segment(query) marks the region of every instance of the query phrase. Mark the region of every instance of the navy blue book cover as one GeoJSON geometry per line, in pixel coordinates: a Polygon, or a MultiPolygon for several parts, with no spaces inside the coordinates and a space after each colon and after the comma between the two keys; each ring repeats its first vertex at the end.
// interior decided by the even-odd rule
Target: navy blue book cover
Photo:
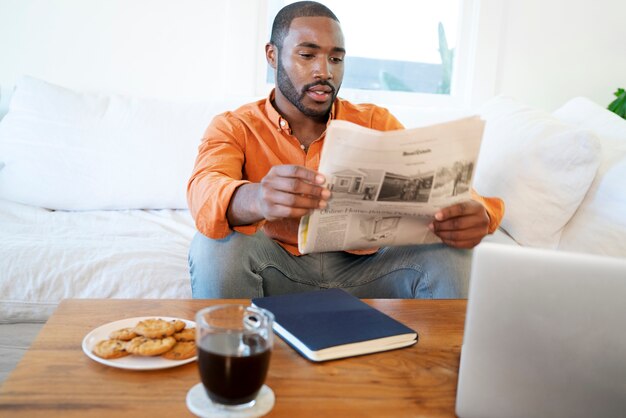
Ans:
{"type": "Polygon", "coordinates": [[[266,297],[251,299],[254,305],[268,310],[274,314],[275,322],[294,336],[310,350],[315,351],[347,344],[369,341],[387,337],[409,334],[413,334],[416,339],[418,333],[341,289],[324,290],[293,294],[266,297]]]}

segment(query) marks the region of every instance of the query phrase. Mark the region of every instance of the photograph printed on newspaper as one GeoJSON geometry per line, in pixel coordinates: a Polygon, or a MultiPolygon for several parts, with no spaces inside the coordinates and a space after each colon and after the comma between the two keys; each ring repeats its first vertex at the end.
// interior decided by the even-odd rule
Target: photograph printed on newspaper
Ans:
{"type": "Polygon", "coordinates": [[[326,177],[325,185],[332,193],[328,206],[322,210],[316,210],[301,219],[298,234],[299,251],[304,254],[318,252],[367,249],[380,247],[441,242],[427,227],[439,209],[471,198],[470,189],[484,129],[484,122],[478,115],[449,122],[412,129],[388,131],[377,131],[345,121],[333,120],[328,127],[318,171],[326,177]]]}

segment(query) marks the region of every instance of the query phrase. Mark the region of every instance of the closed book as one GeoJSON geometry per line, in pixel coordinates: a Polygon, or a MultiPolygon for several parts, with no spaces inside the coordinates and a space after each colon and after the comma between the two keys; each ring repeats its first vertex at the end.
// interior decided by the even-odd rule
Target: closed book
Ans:
{"type": "Polygon", "coordinates": [[[339,288],[302,293],[265,297],[252,299],[252,305],[271,311],[275,316],[274,331],[290,345],[305,357],[313,361],[322,361],[384,351],[408,346],[417,342],[417,332],[339,288]]]}

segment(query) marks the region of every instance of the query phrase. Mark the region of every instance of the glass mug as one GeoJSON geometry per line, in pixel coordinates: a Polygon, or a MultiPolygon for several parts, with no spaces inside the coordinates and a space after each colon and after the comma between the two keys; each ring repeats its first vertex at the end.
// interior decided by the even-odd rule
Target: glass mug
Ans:
{"type": "Polygon", "coordinates": [[[254,406],[256,397],[265,382],[269,366],[273,340],[272,326],[274,321],[274,315],[265,309],[235,304],[211,306],[196,313],[196,339],[198,351],[198,366],[202,382],[206,392],[213,403],[224,408],[248,408],[254,406]]]}

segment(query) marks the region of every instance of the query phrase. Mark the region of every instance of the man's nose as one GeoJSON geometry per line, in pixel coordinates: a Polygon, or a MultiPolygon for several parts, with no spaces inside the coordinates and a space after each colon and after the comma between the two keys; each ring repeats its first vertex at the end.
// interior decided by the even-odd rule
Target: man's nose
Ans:
{"type": "Polygon", "coordinates": [[[316,67],[314,70],[314,78],[322,80],[328,80],[334,78],[327,58],[325,57],[320,57],[316,62],[316,67]]]}

